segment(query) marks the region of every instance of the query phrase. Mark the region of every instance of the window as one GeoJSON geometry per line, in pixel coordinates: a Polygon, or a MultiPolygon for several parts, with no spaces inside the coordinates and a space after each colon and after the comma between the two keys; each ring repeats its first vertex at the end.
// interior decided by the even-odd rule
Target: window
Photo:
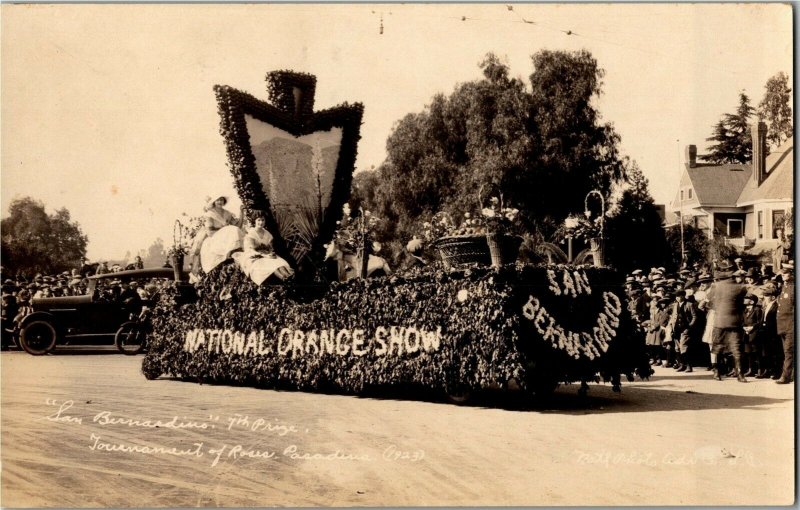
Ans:
{"type": "Polygon", "coordinates": [[[680,190],[680,200],[683,201],[684,199],[684,190],[680,190]]]}
{"type": "Polygon", "coordinates": [[[785,214],[783,210],[773,210],[772,213],[772,239],[779,239],[778,231],[782,231],[784,226],[785,214]]]}
{"type": "Polygon", "coordinates": [[[691,187],[688,191],[688,199],[692,199],[692,190],[691,187]]]}
{"type": "Polygon", "coordinates": [[[758,233],[757,232],[758,239],[763,239],[763,211],[758,211],[757,215],[757,219],[758,233]]]}
{"type": "Polygon", "coordinates": [[[739,219],[727,219],[727,236],[731,238],[739,238],[743,237],[743,220],[739,219]]]}

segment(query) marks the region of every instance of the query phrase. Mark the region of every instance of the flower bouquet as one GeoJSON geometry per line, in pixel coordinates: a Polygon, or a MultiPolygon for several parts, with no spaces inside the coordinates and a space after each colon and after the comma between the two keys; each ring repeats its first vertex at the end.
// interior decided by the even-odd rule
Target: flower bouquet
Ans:
{"type": "Polygon", "coordinates": [[[174,225],[173,234],[173,244],[167,253],[167,258],[174,271],[175,281],[180,281],[185,258],[190,249],[189,240],[188,227],[184,226],[179,220],[176,220],[174,225]]]}
{"type": "Polygon", "coordinates": [[[513,234],[519,213],[519,209],[503,207],[501,199],[492,196],[487,207],[482,207],[479,214],[465,213],[461,225],[457,226],[446,213],[437,213],[430,223],[423,224],[425,237],[430,240],[435,239],[434,246],[439,250],[446,268],[464,264],[490,265],[498,267],[516,260],[522,238],[513,234]]]}
{"type": "Polygon", "coordinates": [[[360,209],[360,214],[354,216],[349,204],[345,202],[342,220],[337,221],[333,239],[330,245],[326,245],[327,251],[326,258],[334,258],[337,251],[344,255],[356,255],[355,264],[361,267],[350,267],[346,264],[345,271],[355,268],[362,277],[367,275],[370,254],[378,254],[381,248],[380,244],[374,240],[375,235],[374,231],[381,220],[368,210],[360,209]]]}
{"type": "Polygon", "coordinates": [[[601,233],[601,217],[597,217],[593,220],[589,219],[582,215],[578,215],[572,214],[567,217],[561,230],[562,235],[582,240],[589,241],[600,237],[601,233]]]}
{"type": "Polygon", "coordinates": [[[570,237],[583,240],[589,243],[593,256],[594,261],[596,266],[603,266],[602,255],[603,248],[602,243],[602,217],[599,216],[594,219],[579,215],[570,215],[565,220],[564,224],[560,230],[560,234],[566,237],[570,237]]]}

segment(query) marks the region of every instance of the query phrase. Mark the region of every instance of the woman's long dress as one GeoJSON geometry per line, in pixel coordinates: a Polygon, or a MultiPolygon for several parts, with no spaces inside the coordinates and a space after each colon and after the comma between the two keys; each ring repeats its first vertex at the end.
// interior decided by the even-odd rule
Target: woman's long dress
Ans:
{"type": "Polygon", "coordinates": [[[269,232],[262,228],[252,228],[248,232],[244,239],[243,243],[244,251],[232,254],[234,259],[244,273],[247,274],[256,285],[260,285],[265,281],[281,267],[291,268],[286,260],[269,251],[272,240],[272,236],[269,232]]]}
{"type": "Polygon", "coordinates": [[[206,224],[204,229],[195,239],[195,250],[199,246],[200,256],[200,263],[203,271],[208,272],[230,257],[232,252],[242,248],[242,241],[244,234],[238,226],[232,224],[234,220],[234,216],[226,210],[212,208],[205,213],[206,224]]]}
{"type": "Polygon", "coordinates": [[[707,344],[710,346],[712,342],[715,314],[714,310],[709,305],[709,301],[710,287],[709,290],[701,291],[703,293],[699,299],[697,299],[699,305],[707,311],[705,326],[702,337],[702,342],[707,344]]]}

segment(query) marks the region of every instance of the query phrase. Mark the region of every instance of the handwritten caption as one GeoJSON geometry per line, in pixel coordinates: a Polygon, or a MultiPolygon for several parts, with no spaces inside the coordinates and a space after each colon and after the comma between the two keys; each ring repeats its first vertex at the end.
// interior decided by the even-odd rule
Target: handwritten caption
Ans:
{"type": "Polygon", "coordinates": [[[182,457],[207,460],[213,468],[221,463],[238,461],[244,459],[286,459],[298,461],[384,461],[419,462],[425,458],[424,450],[405,450],[392,443],[376,451],[346,451],[339,449],[324,451],[312,451],[298,444],[303,442],[301,436],[309,435],[309,429],[278,420],[236,413],[225,416],[209,414],[207,418],[195,419],[175,415],[167,418],[128,417],[108,410],[100,410],[91,414],[82,414],[73,400],[46,399],[45,404],[54,410],[43,419],[59,424],[94,428],[89,432],[87,446],[92,453],[112,453],[182,457]],[[125,429],[132,430],[157,429],[192,432],[192,442],[178,445],[167,445],[144,442],[134,435],[126,440],[118,440],[118,432],[125,429]],[[198,433],[218,436],[226,433],[257,434],[260,442],[269,437],[287,441],[288,444],[271,445],[267,447],[221,442],[213,444],[209,441],[216,439],[201,436],[201,440],[195,440],[198,433]],[[114,430],[114,438],[110,439],[104,432],[114,430]]]}

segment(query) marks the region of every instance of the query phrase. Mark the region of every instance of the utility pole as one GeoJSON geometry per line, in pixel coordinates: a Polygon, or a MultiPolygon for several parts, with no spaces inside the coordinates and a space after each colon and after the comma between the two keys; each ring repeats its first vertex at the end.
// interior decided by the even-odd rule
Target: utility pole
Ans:
{"type": "Polygon", "coordinates": [[[679,184],[678,182],[679,204],[680,209],[679,212],[680,230],[681,252],[681,264],[683,267],[686,263],[685,245],[684,236],[683,204],[683,191],[681,185],[682,176],[683,172],[681,166],[681,162],[680,139],[676,140],[678,148],[679,184]]]}

